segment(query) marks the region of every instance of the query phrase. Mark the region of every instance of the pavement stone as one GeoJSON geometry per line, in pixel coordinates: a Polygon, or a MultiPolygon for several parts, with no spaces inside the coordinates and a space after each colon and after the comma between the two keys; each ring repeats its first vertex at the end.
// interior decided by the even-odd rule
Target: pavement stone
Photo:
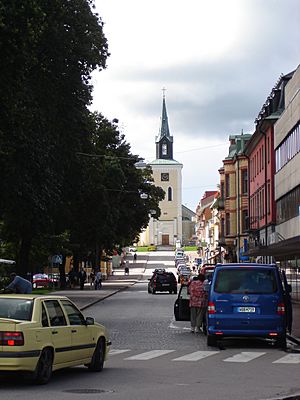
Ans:
{"type": "MultiPolygon", "coordinates": [[[[102,288],[99,290],[95,290],[88,284],[86,284],[84,290],[70,289],[55,292],[54,294],[66,296],[78,306],[82,311],[95,304],[133,285],[143,278],[143,274],[145,271],[146,265],[148,260],[146,259],[142,262],[130,264],[130,274],[125,276],[123,269],[115,270],[113,275],[110,275],[107,279],[103,281],[102,288]]],[[[293,321],[292,334],[287,336],[291,341],[299,345],[300,345],[300,302],[293,301],[293,321]]]]}

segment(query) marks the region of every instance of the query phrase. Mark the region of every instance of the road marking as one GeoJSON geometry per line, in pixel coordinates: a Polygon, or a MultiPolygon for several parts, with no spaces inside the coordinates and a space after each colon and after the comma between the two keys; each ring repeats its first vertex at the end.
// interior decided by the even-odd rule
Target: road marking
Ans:
{"type": "Polygon", "coordinates": [[[124,359],[127,360],[147,360],[152,359],[166,354],[176,351],[174,350],[152,350],[154,351],[150,351],[133,356],[124,359]]]}
{"type": "Polygon", "coordinates": [[[299,364],[300,362],[300,354],[289,354],[273,362],[274,363],[282,363],[299,364]]]}
{"type": "Polygon", "coordinates": [[[121,350],[115,349],[111,349],[109,352],[109,356],[114,355],[120,354],[130,351],[130,349],[125,349],[121,350]]]}
{"type": "Polygon", "coordinates": [[[248,362],[261,356],[267,354],[264,352],[242,352],[240,353],[235,355],[231,357],[225,359],[222,361],[229,362],[248,362]]]}
{"type": "Polygon", "coordinates": [[[220,353],[219,351],[197,351],[174,359],[171,361],[197,361],[204,358],[220,353]]]}

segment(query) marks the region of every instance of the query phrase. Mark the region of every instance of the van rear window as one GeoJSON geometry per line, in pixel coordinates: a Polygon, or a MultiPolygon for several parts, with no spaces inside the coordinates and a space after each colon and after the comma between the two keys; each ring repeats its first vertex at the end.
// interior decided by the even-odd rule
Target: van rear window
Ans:
{"type": "Polygon", "coordinates": [[[261,269],[257,269],[253,268],[249,269],[245,268],[239,269],[226,269],[218,271],[214,288],[215,292],[220,293],[263,294],[268,294],[277,292],[278,288],[275,274],[275,270],[261,269]]]}

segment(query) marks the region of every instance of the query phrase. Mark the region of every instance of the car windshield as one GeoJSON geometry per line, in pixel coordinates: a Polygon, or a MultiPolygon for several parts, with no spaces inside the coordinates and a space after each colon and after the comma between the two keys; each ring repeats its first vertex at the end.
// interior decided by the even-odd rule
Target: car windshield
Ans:
{"type": "Polygon", "coordinates": [[[15,319],[21,320],[30,321],[32,316],[33,301],[25,299],[7,298],[0,298],[0,318],[4,318],[15,319]]]}
{"type": "Polygon", "coordinates": [[[243,268],[239,269],[226,269],[218,271],[217,277],[215,285],[215,291],[219,293],[237,293],[245,294],[243,293],[252,294],[267,294],[274,293],[278,290],[276,278],[274,270],[268,269],[258,269],[252,268],[250,269],[243,268]]]}

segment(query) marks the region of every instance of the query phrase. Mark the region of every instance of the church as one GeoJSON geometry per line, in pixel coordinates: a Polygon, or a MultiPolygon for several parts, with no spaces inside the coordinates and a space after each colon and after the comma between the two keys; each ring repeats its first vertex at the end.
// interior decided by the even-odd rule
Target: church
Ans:
{"type": "Polygon", "coordinates": [[[165,94],[163,94],[162,113],[159,135],[155,137],[156,151],[156,159],[148,164],[152,167],[154,184],[161,187],[165,192],[165,199],[159,203],[161,214],[159,218],[155,218],[155,215],[151,216],[147,229],[141,233],[139,243],[143,246],[155,245],[158,246],[175,246],[177,240],[181,243],[187,242],[190,237],[191,224],[195,224],[191,221],[196,214],[182,205],[182,172],[183,164],[173,159],[173,136],[171,136],[169,127],[165,94]],[[185,222],[183,225],[183,216],[184,215],[185,222]]]}

